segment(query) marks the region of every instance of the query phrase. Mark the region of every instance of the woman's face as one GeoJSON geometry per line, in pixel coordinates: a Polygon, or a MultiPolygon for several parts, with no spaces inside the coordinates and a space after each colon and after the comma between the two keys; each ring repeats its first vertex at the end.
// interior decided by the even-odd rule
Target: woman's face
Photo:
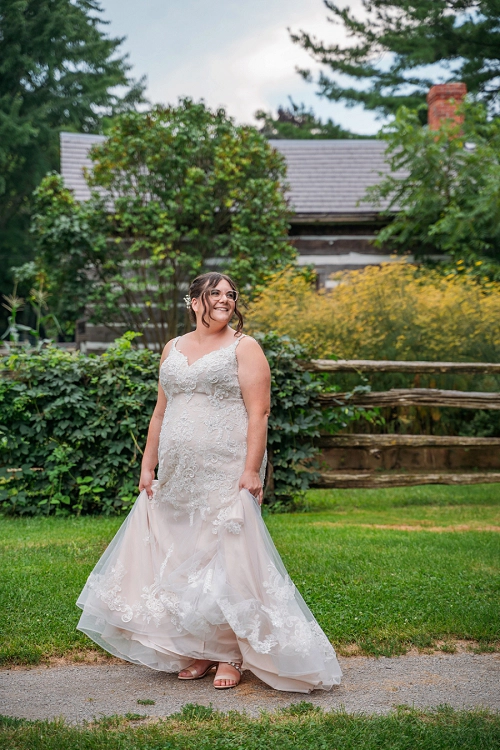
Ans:
{"type": "MultiPolygon", "coordinates": [[[[230,284],[223,278],[217,285],[210,290],[207,301],[209,316],[205,316],[217,323],[227,325],[229,324],[234,314],[235,305],[235,301],[228,298],[225,293],[233,290],[230,284]],[[211,293],[216,289],[220,294],[217,296],[211,293]]],[[[193,301],[193,308],[196,314],[201,317],[203,310],[203,302],[200,298],[193,301]]]]}

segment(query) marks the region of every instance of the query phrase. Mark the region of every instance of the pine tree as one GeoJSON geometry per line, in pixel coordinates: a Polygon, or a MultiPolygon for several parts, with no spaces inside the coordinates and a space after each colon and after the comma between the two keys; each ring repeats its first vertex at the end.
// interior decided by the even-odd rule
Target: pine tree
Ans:
{"type": "MultiPolygon", "coordinates": [[[[292,39],[309,52],[314,59],[328,67],[335,78],[323,72],[318,77],[319,94],[333,101],[344,101],[349,107],[358,104],[385,115],[394,114],[401,104],[414,109],[423,102],[430,86],[441,81],[436,80],[436,64],[449,73],[444,75],[444,81],[464,81],[469,91],[488,104],[490,111],[496,112],[500,107],[500,0],[362,0],[364,19],[356,16],[350,8],[332,0],[324,0],[332,21],[343,25],[353,44],[346,46],[325,44],[304,31],[292,35],[292,39]],[[343,85],[338,74],[351,78],[352,85],[343,85]]],[[[302,75],[308,80],[313,80],[310,71],[302,70],[302,75]]]]}
{"type": "Polygon", "coordinates": [[[9,268],[29,260],[31,256],[31,242],[28,232],[32,193],[45,173],[59,167],[59,130],[99,132],[104,118],[135,104],[143,98],[144,81],[136,82],[129,77],[130,66],[125,55],[118,54],[124,38],[109,38],[102,29],[101,9],[98,0],[0,0],[0,269],[0,292],[10,290],[9,268]],[[118,86],[124,94],[117,93],[118,86]]]}
{"type": "Polygon", "coordinates": [[[255,113],[256,119],[263,124],[259,131],[269,139],[345,139],[362,137],[344,129],[330,119],[325,122],[316,117],[312,109],[307,109],[304,104],[297,105],[291,98],[288,107],[279,106],[276,117],[271,113],[260,110],[255,113]]]}

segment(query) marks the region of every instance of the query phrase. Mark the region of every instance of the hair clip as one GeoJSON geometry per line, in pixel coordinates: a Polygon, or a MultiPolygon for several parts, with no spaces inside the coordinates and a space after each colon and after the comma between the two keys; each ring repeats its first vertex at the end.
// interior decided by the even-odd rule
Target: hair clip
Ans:
{"type": "Polygon", "coordinates": [[[191,309],[192,306],[191,301],[191,297],[188,295],[187,295],[183,297],[187,309],[191,309]]]}

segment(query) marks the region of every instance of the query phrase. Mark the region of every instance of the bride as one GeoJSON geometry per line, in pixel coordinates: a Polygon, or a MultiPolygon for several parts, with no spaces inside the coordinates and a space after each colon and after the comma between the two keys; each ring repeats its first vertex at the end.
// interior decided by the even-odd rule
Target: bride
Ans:
{"type": "Polygon", "coordinates": [[[193,280],[186,302],[197,329],[167,343],[161,358],[157,403],[151,420],[142,465],[138,500],[87,581],[77,603],[83,611],[77,627],[110,653],[132,662],[167,672],[177,672],[181,680],[197,680],[216,668],[214,688],[235,688],[246,668],[275,689],[305,693],[317,688],[328,690],[341,680],[341,671],[333,648],[290,579],[261,517],[267,424],[270,407],[270,373],[268,363],[257,341],[241,333],[243,320],[237,305],[238,293],[232,279],[220,273],[207,273],[193,280]],[[235,331],[229,326],[234,317],[238,321],[235,331]]]}

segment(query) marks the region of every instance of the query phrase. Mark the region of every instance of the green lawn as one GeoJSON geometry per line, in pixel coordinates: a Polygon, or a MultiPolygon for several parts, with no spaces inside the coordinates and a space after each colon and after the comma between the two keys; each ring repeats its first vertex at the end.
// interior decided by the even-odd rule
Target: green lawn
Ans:
{"type": "Polygon", "coordinates": [[[300,703],[287,709],[255,719],[233,712],[223,715],[203,706],[185,705],[181,713],[164,720],[146,724],[130,718],[111,717],[83,727],[68,726],[60,722],[31,722],[9,719],[0,720],[0,750],[121,750],[301,750],[308,747],[317,750],[425,750],[454,750],[461,748],[497,750],[500,740],[500,715],[477,711],[457,712],[445,708],[422,712],[402,708],[386,716],[347,715],[341,712],[324,713],[306,703],[300,703]]]}
{"type": "MultiPolygon", "coordinates": [[[[365,653],[390,655],[400,653],[413,645],[423,649],[443,640],[445,649],[452,649],[455,638],[477,641],[481,650],[498,649],[500,640],[500,488],[499,484],[468,487],[422,487],[379,490],[315,490],[308,492],[306,512],[269,516],[265,519],[289,572],[324,629],[341,653],[354,645],[365,653]]],[[[121,523],[121,518],[38,518],[0,520],[0,565],[2,570],[0,596],[0,663],[36,663],[51,656],[62,656],[95,647],[75,629],[79,614],[74,603],[92,567],[121,523]]]]}

